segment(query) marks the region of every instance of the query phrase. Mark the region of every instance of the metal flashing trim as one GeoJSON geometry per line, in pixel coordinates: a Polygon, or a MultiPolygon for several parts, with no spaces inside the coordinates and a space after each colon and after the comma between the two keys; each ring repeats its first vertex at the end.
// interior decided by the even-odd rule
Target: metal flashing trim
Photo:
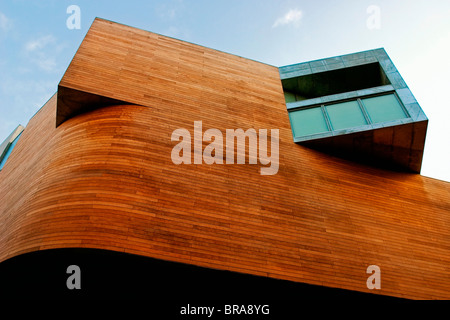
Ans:
{"type": "Polygon", "coordinates": [[[23,132],[24,128],[22,125],[18,125],[8,137],[4,140],[0,146],[0,170],[2,169],[8,157],[12,150],[11,148],[13,148],[16,141],[21,134],[23,132]]]}

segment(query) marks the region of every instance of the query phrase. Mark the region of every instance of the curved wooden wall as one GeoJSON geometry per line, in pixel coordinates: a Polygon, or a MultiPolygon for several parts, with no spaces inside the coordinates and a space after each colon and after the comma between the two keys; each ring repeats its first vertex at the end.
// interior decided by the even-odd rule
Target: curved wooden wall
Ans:
{"type": "MultiPolygon", "coordinates": [[[[252,69],[252,75],[244,79],[237,73],[225,72],[212,83],[206,75],[219,67],[215,64],[197,66],[204,71],[201,77],[180,71],[171,75],[160,73],[164,90],[157,96],[142,94],[142,105],[123,104],[100,108],[71,118],[55,128],[56,95],[31,119],[0,175],[0,261],[27,252],[52,248],[84,247],[106,249],[208,267],[353,290],[418,299],[450,299],[450,187],[448,183],[413,174],[399,173],[373,168],[331,157],[293,143],[277,68],[220,53],[215,56],[205,49],[218,62],[225,57],[229,64],[252,69]],[[171,141],[171,133],[178,128],[186,128],[193,134],[193,122],[203,120],[203,129],[216,128],[223,132],[227,129],[280,128],[280,168],[275,176],[261,176],[260,165],[174,165],[171,160],[171,150],[176,143],[171,141]],[[370,264],[381,267],[382,289],[375,292],[368,290],[366,269],[370,264]]],[[[130,88],[131,103],[136,103],[143,83],[130,88]]],[[[100,81],[91,93],[98,94],[115,88],[102,87],[100,81]]],[[[119,90],[115,98],[123,100],[125,93],[119,90]]],[[[75,59],[71,67],[81,62],[75,59]]]]}

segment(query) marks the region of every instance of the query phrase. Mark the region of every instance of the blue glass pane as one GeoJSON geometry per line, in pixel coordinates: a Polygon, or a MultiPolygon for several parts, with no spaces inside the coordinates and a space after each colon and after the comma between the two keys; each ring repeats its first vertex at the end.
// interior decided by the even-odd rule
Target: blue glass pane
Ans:
{"type": "Polygon", "coordinates": [[[392,94],[386,95],[363,99],[361,99],[373,123],[377,123],[381,122],[394,120],[406,118],[407,116],[404,111],[396,97],[392,94]]]}
{"type": "Polygon", "coordinates": [[[12,151],[18,140],[21,135],[20,133],[14,140],[8,148],[6,152],[4,157],[3,158],[0,163],[0,170],[1,170],[6,162],[12,151]]]}
{"type": "Polygon", "coordinates": [[[334,104],[326,106],[326,109],[330,119],[333,129],[336,130],[354,127],[368,124],[361,110],[357,101],[350,101],[348,102],[334,104]]]}
{"type": "Polygon", "coordinates": [[[329,131],[322,111],[320,107],[307,109],[294,111],[289,113],[291,124],[295,137],[298,137],[313,134],[329,131]]]}

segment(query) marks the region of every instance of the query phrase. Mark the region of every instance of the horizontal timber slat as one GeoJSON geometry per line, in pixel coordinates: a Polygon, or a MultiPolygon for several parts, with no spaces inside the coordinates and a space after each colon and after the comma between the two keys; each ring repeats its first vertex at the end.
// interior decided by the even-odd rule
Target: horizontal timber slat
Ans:
{"type": "Polygon", "coordinates": [[[418,175],[380,169],[340,159],[297,145],[293,141],[279,74],[276,67],[103,20],[97,18],[60,83],[60,87],[124,101],[120,104],[96,108],[68,118],[56,127],[56,114],[60,103],[56,94],[31,119],[0,174],[0,261],[28,252],[53,248],[87,247],[119,251],[213,268],[372,293],[366,286],[366,267],[373,264],[380,266],[382,271],[382,289],[374,293],[416,299],[450,299],[450,184],[418,175]],[[202,121],[203,131],[213,128],[225,133],[227,129],[279,129],[280,139],[279,149],[280,165],[277,175],[265,176],[260,174],[261,164],[172,164],[171,152],[176,143],[171,140],[172,131],[183,127],[193,135],[194,121],[202,121]]]}

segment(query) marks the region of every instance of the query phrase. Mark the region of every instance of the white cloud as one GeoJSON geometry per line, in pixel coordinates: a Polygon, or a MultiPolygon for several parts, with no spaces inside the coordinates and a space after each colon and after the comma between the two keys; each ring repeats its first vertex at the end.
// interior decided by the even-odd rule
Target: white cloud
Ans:
{"type": "Polygon", "coordinates": [[[45,35],[27,42],[24,47],[26,55],[30,61],[40,69],[46,72],[56,72],[58,65],[56,61],[57,56],[63,48],[63,46],[57,43],[56,38],[52,35],[45,35]]]}
{"type": "Polygon", "coordinates": [[[9,30],[12,25],[11,21],[10,19],[6,17],[6,15],[1,12],[0,13],[0,29],[6,32],[7,31],[9,30]]]}
{"type": "Polygon", "coordinates": [[[169,4],[165,3],[165,2],[157,7],[156,10],[160,18],[167,21],[172,21],[178,18],[184,7],[184,4],[182,0],[177,0],[179,1],[173,1],[169,4]]]}
{"type": "Polygon", "coordinates": [[[8,98],[8,104],[0,105],[0,110],[2,114],[7,114],[7,109],[10,114],[17,115],[26,114],[29,116],[33,114],[36,110],[42,106],[45,101],[55,92],[56,88],[54,79],[50,80],[41,78],[37,79],[33,79],[29,78],[25,79],[13,76],[5,79],[0,80],[0,92],[5,98],[8,98]]]}
{"type": "Polygon", "coordinates": [[[170,26],[169,28],[165,30],[164,35],[171,37],[175,37],[179,36],[180,32],[180,29],[175,26],[170,26]]]}
{"type": "Polygon", "coordinates": [[[39,59],[36,59],[35,61],[39,68],[47,72],[51,72],[56,71],[57,67],[57,62],[56,64],[55,58],[51,57],[47,57],[44,55],[40,55],[39,59]]]}
{"type": "Polygon", "coordinates": [[[175,20],[176,14],[176,9],[172,8],[173,9],[168,10],[166,14],[166,15],[168,18],[173,20],[174,18],[175,20]]]}
{"type": "Polygon", "coordinates": [[[272,26],[274,28],[280,26],[289,24],[293,24],[294,26],[298,26],[301,19],[303,15],[302,11],[301,11],[297,9],[291,9],[283,16],[277,19],[272,26]]]}
{"type": "Polygon", "coordinates": [[[47,45],[55,42],[55,38],[51,35],[47,35],[37,39],[27,42],[25,46],[26,51],[30,52],[38,49],[42,49],[46,47],[47,45]]]}

